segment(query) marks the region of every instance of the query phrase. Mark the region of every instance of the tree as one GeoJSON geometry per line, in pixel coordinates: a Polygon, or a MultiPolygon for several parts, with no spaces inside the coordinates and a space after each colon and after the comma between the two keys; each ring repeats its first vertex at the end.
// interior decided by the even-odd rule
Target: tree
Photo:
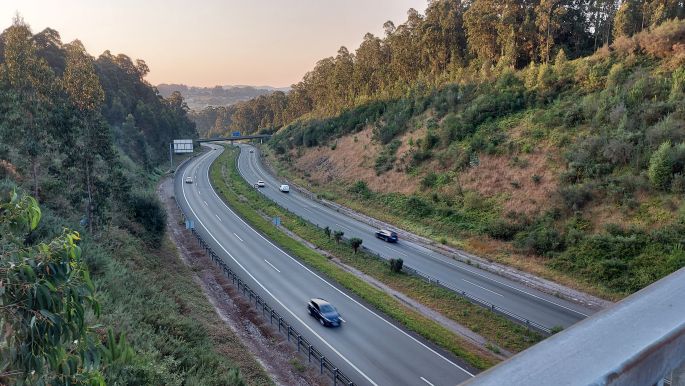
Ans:
{"type": "Polygon", "coordinates": [[[354,253],[357,253],[359,247],[362,245],[363,241],[362,239],[358,238],[354,237],[356,238],[352,238],[349,240],[350,244],[354,251],[354,253]]]}
{"type": "Polygon", "coordinates": [[[500,49],[498,42],[497,28],[499,20],[499,14],[497,8],[497,1],[493,0],[474,0],[464,14],[464,24],[466,28],[466,32],[469,51],[476,55],[480,61],[485,62],[495,63],[499,57],[500,49]]]}
{"type": "Polygon", "coordinates": [[[86,52],[80,41],[76,41],[66,45],[66,66],[62,81],[62,86],[67,94],[73,114],[71,125],[71,146],[73,150],[73,157],[68,163],[75,168],[82,178],[86,203],[86,211],[89,229],[92,233],[96,210],[102,213],[107,193],[106,187],[107,179],[97,176],[107,168],[107,161],[113,160],[114,156],[108,126],[102,121],[99,110],[104,100],[104,92],[101,86],[93,64],[93,60],[86,52]]]}
{"type": "Polygon", "coordinates": [[[642,1],[636,0],[624,0],[616,13],[613,30],[614,38],[625,36],[629,37],[643,29],[642,1]]]}
{"type": "Polygon", "coordinates": [[[339,243],[342,239],[344,235],[344,232],[339,230],[337,230],[333,232],[333,236],[336,243],[339,243]]]}
{"type": "Polygon", "coordinates": [[[667,141],[660,145],[658,149],[652,155],[649,163],[648,174],[650,181],[655,188],[665,190],[670,186],[670,182],[672,175],[672,160],[670,155],[671,147],[671,143],[667,141]]]}
{"type": "Polygon", "coordinates": [[[2,130],[3,139],[12,141],[17,147],[22,156],[22,161],[28,163],[28,173],[31,177],[33,194],[35,198],[40,198],[40,183],[39,179],[42,165],[51,146],[51,137],[56,137],[52,127],[50,118],[52,102],[52,90],[55,82],[54,75],[44,59],[38,57],[37,50],[30,28],[18,15],[14,20],[13,25],[3,33],[4,47],[4,59],[1,77],[4,88],[8,89],[1,113],[4,115],[2,130]]]}
{"type": "Polygon", "coordinates": [[[330,239],[331,233],[331,229],[327,226],[326,226],[323,231],[324,231],[325,236],[326,234],[327,239],[330,239]]]}
{"type": "Polygon", "coordinates": [[[80,239],[78,232],[67,230],[50,242],[27,246],[24,241],[29,233],[36,229],[41,218],[41,212],[36,200],[29,196],[20,196],[14,192],[0,197],[0,243],[3,247],[0,253],[0,373],[0,384],[87,384],[104,385],[104,380],[98,369],[103,350],[96,337],[91,335],[86,324],[86,313],[90,310],[99,315],[99,304],[94,296],[95,290],[77,244],[80,239]]]}

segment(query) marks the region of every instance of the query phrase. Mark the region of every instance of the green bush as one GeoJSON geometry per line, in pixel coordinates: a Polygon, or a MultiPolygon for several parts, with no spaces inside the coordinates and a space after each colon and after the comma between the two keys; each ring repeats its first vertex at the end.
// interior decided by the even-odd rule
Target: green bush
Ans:
{"type": "Polygon", "coordinates": [[[516,234],[515,241],[516,246],[528,253],[534,253],[540,255],[546,255],[551,252],[559,251],[563,248],[564,242],[562,235],[549,224],[543,223],[535,226],[532,229],[516,234]]]}
{"type": "Polygon", "coordinates": [[[356,253],[361,245],[362,245],[363,241],[362,239],[358,238],[354,237],[356,238],[351,238],[349,241],[350,245],[354,251],[356,253]]]}
{"type": "Polygon", "coordinates": [[[361,180],[357,180],[347,191],[362,198],[366,199],[371,198],[373,193],[369,188],[365,181],[361,180]]]}
{"type": "Polygon", "coordinates": [[[648,173],[649,178],[654,188],[663,190],[668,188],[670,185],[672,173],[672,160],[670,156],[671,147],[671,143],[667,141],[661,144],[656,152],[653,153],[650,159],[648,173]]]}
{"type": "Polygon", "coordinates": [[[496,239],[507,241],[512,240],[517,233],[522,229],[520,225],[504,219],[498,218],[486,226],[486,233],[490,236],[496,239]]]}
{"type": "Polygon", "coordinates": [[[144,231],[138,235],[144,239],[148,244],[156,248],[160,246],[165,233],[167,216],[162,204],[157,197],[150,194],[136,194],[131,197],[130,202],[132,215],[132,219],[143,226],[144,231]]]}
{"type": "Polygon", "coordinates": [[[402,271],[403,265],[403,259],[399,258],[397,259],[391,258],[389,261],[389,266],[391,271],[395,273],[398,273],[402,271]]]}
{"type": "Polygon", "coordinates": [[[573,185],[560,188],[559,192],[567,208],[573,211],[577,211],[581,209],[591,201],[593,197],[592,188],[591,186],[583,184],[584,185],[573,185]]]}

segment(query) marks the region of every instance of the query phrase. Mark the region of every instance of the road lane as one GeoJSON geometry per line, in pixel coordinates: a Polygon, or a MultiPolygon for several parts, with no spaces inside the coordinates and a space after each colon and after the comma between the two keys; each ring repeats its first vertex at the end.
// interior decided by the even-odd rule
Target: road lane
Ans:
{"type": "Polygon", "coordinates": [[[281,182],[265,170],[259,158],[259,150],[249,145],[240,145],[241,151],[238,161],[238,168],[242,176],[251,184],[261,179],[266,182],[265,188],[259,188],[260,192],[281,206],[309,221],[322,227],[328,226],[333,230],[343,230],[346,237],[357,237],[363,239],[363,246],[387,259],[401,257],[407,265],[424,273],[438,280],[442,283],[458,291],[464,291],[508,311],[549,328],[557,326],[567,327],[595,312],[588,308],[563,300],[461,262],[406,240],[401,240],[396,244],[390,244],[374,237],[376,228],[347,216],[308,198],[294,190],[287,194],[282,193],[277,189],[281,182]],[[251,154],[248,149],[255,150],[251,154]]]}
{"type": "Polygon", "coordinates": [[[416,385],[422,376],[436,385],[454,385],[469,378],[471,374],[452,357],[428,346],[374,312],[288,255],[250,227],[224,204],[211,187],[208,174],[210,164],[220,154],[221,150],[211,151],[186,165],[180,170],[175,183],[176,194],[183,208],[196,223],[196,229],[218,254],[242,276],[248,280],[248,284],[279,312],[308,340],[358,384],[399,385],[416,385]],[[321,327],[306,311],[306,301],[313,297],[325,297],[338,308],[345,321],[341,328],[332,329],[321,327]],[[194,184],[183,184],[185,176],[195,174],[199,177],[194,184]]]}

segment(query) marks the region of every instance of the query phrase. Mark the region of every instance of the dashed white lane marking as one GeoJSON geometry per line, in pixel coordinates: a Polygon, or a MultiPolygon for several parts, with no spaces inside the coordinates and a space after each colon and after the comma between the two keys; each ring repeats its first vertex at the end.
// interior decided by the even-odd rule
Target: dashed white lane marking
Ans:
{"type": "Polygon", "coordinates": [[[205,206],[208,206],[207,202],[205,201],[203,201],[205,206]]]}
{"type": "Polygon", "coordinates": [[[221,218],[216,214],[214,215],[218,218],[216,219],[220,219],[218,220],[222,222],[221,218]]]}
{"type": "Polygon", "coordinates": [[[239,237],[236,233],[233,233],[236,237],[237,238],[242,242],[244,242],[244,240],[239,237]]]}
{"type": "Polygon", "coordinates": [[[273,264],[268,261],[269,260],[264,259],[265,262],[275,270],[280,273],[282,272],[273,265],[273,264]]]}
{"type": "Polygon", "coordinates": [[[501,297],[505,296],[501,294],[484,287],[483,287],[468,280],[464,279],[462,279],[466,282],[472,285],[487,291],[499,296],[503,296],[501,297]]]}
{"type": "Polygon", "coordinates": [[[407,256],[409,255],[396,249],[392,247],[387,247],[390,249],[396,252],[397,253],[401,254],[405,256],[407,256]]]}
{"type": "Polygon", "coordinates": [[[351,231],[351,229],[342,225],[338,224],[334,224],[337,226],[346,230],[351,231]]]}
{"type": "Polygon", "coordinates": [[[420,377],[421,381],[422,380],[426,383],[431,386],[435,386],[425,378],[424,377],[420,377]]]}
{"type": "Polygon", "coordinates": [[[341,317],[338,318],[344,323],[346,323],[346,321],[341,317]]]}

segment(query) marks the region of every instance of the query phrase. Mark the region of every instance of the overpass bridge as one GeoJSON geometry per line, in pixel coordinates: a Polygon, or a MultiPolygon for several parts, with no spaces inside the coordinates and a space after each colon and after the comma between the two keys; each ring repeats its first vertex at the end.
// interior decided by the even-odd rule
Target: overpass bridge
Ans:
{"type": "Polygon", "coordinates": [[[254,135],[246,135],[226,137],[209,138],[197,139],[196,142],[200,144],[202,143],[215,142],[224,142],[229,141],[233,144],[233,141],[259,139],[261,144],[262,140],[267,140],[272,136],[269,134],[256,134],[254,135]]]}

